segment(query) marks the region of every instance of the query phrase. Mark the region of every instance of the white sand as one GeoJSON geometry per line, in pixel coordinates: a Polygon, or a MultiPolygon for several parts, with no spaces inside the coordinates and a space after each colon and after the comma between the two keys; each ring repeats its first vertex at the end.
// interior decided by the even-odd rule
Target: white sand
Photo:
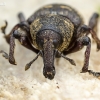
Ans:
{"type": "MultiPolygon", "coordinates": [[[[56,69],[56,74],[54,79],[52,80],[45,79],[45,78],[42,71],[43,69],[43,65],[42,58],[40,57],[33,63],[31,67],[28,71],[24,71],[24,67],[26,63],[33,59],[36,55],[36,54],[30,51],[23,47],[16,41],[15,57],[17,62],[17,66],[12,65],[6,60],[1,56],[0,57],[0,100],[100,100],[100,80],[92,76],[87,73],[83,74],[79,72],[81,71],[83,65],[85,48],[77,53],[71,54],[67,57],[74,59],[76,63],[76,67],[71,65],[69,62],[62,58],[61,59],[59,63],[59,66],[55,65],[56,69]]],[[[24,12],[24,13],[27,19],[36,9],[46,4],[55,3],[61,3],[68,4],[72,6],[78,10],[80,12],[84,19],[86,24],[88,23],[89,19],[95,10],[96,12],[98,8],[98,5],[100,8],[100,0],[60,0],[62,1],[54,0],[18,0],[0,0],[0,26],[4,25],[4,20],[8,20],[8,26],[6,32],[7,33],[9,33],[13,26],[17,23],[18,23],[18,20],[16,16],[20,11],[24,12]]],[[[92,43],[92,47],[90,61],[89,69],[95,70],[96,71],[100,71],[100,63],[99,59],[100,55],[100,51],[96,53],[96,47],[95,43],[92,43]]],[[[9,53],[9,46],[5,41],[2,34],[0,34],[0,49],[4,50],[9,53]]],[[[99,32],[100,34],[100,21],[99,19],[99,29],[98,34],[99,32]]],[[[100,35],[99,33],[99,37],[100,37],[100,35]]]]}

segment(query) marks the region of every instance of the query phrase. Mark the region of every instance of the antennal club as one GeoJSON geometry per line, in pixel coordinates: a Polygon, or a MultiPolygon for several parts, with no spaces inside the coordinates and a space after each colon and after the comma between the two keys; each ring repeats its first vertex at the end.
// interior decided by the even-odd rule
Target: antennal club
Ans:
{"type": "Polygon", "coordinates": [[[76,65],[73,59],[71,59],[65,56],[57,50],[56,51],[60,56],[69,61],[72,65],[76,66],[76,65]]]}
{"type": "Polygon", "coordinates": [[[41,53],[41,50],[33,60],[26,64],[25,69],[25,71],[29,69],[31,65],[38,57],[41,53]]]}

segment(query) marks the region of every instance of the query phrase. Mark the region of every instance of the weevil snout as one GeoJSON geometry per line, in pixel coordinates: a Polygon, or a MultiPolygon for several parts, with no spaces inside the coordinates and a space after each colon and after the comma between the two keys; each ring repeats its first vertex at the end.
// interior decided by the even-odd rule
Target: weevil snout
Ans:
{"type": "Polygon", "coordinates": [[[43,73],[46,79],[47,78],[51,80],[54,78],[55,74],[55,67],[50,67],[52,66],[48,67],[46,66],[45,68],[44,66],[43,73]]]}
{"type": "Polygon", "coordinates": [[[55,52],[56,48],[57,48],[61,45],[63,40],[62,41],[62,36],[60,36],[57,32],[50,30],[43,30],[39,32],[38,32],[36,36],[36,43],[39,49],[40,48],[42,50],[42,54],[44,66],[43,73],[44,76],[49,79],[53,79],[55,75],[55,71],[54,62],[55,55],[56,53],[55,52]]]}

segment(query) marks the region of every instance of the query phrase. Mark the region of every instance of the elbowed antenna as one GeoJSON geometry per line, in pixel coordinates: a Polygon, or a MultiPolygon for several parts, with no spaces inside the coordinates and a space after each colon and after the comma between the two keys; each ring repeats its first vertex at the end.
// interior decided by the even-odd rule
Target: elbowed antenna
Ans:
{"type": "Polygon", "coordinates": [[[31,61],[30,62],[26,64],[25,69],[25,71],[29,69],[31,65],[38,57],[41,53],[43,51],[40,50],[36,57],[31,61]]]}
{"type": "Polygon", "coordinates": [[[67,57],[57,50],[55,50],[56,54],[57,52],[58,54],[59,55],[70,62],[72,65],[76,66],[76,65],[73,59],[71,59],[67,57]]]}

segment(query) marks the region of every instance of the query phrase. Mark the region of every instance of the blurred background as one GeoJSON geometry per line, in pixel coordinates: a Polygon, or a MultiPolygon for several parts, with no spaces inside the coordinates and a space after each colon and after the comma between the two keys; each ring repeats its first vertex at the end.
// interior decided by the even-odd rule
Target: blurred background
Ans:
{"type": "MultiPolygon", "coordinates": [[[[0,55],[0,100],[99,100],[100,98],[100,80],[87,73],[83,74],[79,72],[81,71],[84,61],[84,53],[86,48],[78,52],[68,55],[68,57],[74,59],[76,63],[76,66],[74,66],[70,65],[70,63],[62,58],[60,59],[59,66],[58,64],[57,66],[55,62],[56,72],[55,79],[51,80],[46,79],[43,75],[43,62],[41,57],[40,57],[32,64],[31,68],[27,71],[25,71],[25,67],[23,67],[37,55],[31,51],[27,50],[26,48],[22,47],[18,41],[16,41],[15,53],[15,57],[17,64],[16,66],[9,64],[9,62],[3,58],[1,54],[0,55]]],[[[81,15],[83,18],[86,25],[88,24],[90,18],[94,12],[98,12],[100,15],[100,0],[60,0],[62,1],[56,0],[6,0],[0,0],[0,27],[6,24],[4,22],[6,19],[8,22],[8,26],[6,30],[7,35],[10,32],[14,25],[16,25],[19,21],[17,16],[19,12],[23,12],[26,18],[26,19],[31,15],[38,9],[43,6],[47,4],[58,3],[66,4],[71,6],[77,10],[81,15]]],[[[96,71],[100,71],[100,63],[99,59],[100,55],[100,51],[96,53],[96,47],[95,43],[92,43],[92,46],[90,60],[89,69],[95,70],[96,71]]],[[[0,50],[5,50],[3,51],[9,52],[9,46],[6,42],[0,29],[0,50]]],[[[98,35],[100,39],[100,20],[99,18],[98,27],[98,35]]]]}

